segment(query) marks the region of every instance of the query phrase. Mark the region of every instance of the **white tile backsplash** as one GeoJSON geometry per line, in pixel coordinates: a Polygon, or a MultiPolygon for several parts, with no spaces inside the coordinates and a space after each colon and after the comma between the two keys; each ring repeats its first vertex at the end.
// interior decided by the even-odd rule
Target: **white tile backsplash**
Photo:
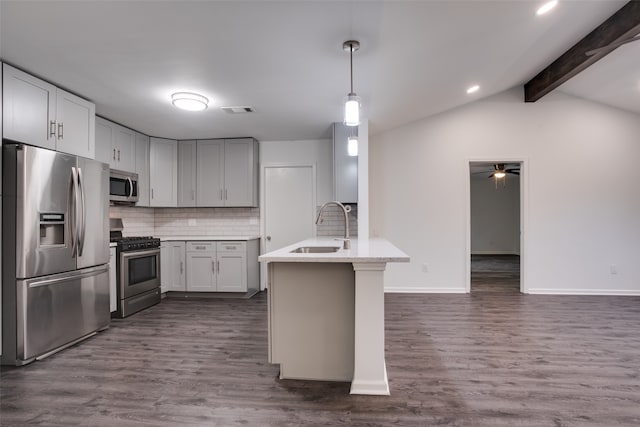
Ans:
{"type": "Polygon", "coordinates": [[[123,222],[123,236],[154,236],[156,235],[154,223],[154,209],[152,208],[116,206],[110,206],[109,216],[112,218],[121,218],[123,222]]]}
{"type": "MultiPolygon", "coordinates": [[[[323,223],[316,225],[317,236],[327,236],[344,237],[344,214],[341,208],[334,205],[329,205],[324,210],[322,215],[323,223]]],[[[358,211],[357,204],[351,204],[352,211],[348,214],[349,220],[349,227],[350,237],[357,237],[358,233],[357,216],[358,211]]],[[[317,206],[316,213],[320,210],[320,206],[317,206]]]]}
{"type": "MultiPolygon", "coordinates": [[[[260,213],[259,208],[149,208],[118,206],[110,206],[110,217],[123,218],[123,236],[154,236],[159,237],[182,236],[260,236],[260,213]]],[[[344,223],[342,210],[336,206],[328,206],[323,213],[323,223],[317,226],[317,236],[331,236],[342,237],[344,233],[344,223]]],[[[357,217],[357,204],[352,204],[352,210],[349,214],[350,237],[358,236],[357,217]]],[[[321,208],[317,205],[316,212],[321,208]]]]}
{"type": "Polygon", "coordinates": [[[155,234],[160,236],[258,236],[260,232],[258,208],[155,208],[155,234]]]}
{"type": "Polygon", "coordinates": [[[260,233],[259,208],[147,208],[116,206],[110,206],[110,217],[123,218],[123,236],[145,236],[149,235],[159,237],[182,236],[258,236],[260,233]]]}

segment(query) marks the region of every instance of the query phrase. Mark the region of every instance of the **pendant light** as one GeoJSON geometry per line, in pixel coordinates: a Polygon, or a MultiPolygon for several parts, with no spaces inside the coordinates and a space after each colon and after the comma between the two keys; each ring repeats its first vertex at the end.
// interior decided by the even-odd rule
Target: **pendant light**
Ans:
{"type": "Polygon", "coordinates": [[[349,156],[353,157],[358,156],[358,137],[352,135],[347,138],[347,152],[349,156]]]}
{"type": "Polygon", "coordinates": [[[348,40],[343,43],[343,50],[348,51],[350,55],[350,78],[351,88],[350,92],[345,99],[344,124],[348,126],[358,126],[360,122],[360,97],[357,96],[353,89],[353,53],[359,49],[360,45],[359,41],[353,40],[348,40]]]}

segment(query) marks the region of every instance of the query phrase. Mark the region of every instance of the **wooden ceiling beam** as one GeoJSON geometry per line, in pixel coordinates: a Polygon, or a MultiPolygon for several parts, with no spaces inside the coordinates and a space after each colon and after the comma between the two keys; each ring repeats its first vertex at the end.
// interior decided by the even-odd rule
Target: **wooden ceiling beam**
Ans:
{"type": "Polygon", "coordinates": [[[611,44],[631,39],[640,33],[640,0],[631,0],[614,14],[524,85],[525,97],[525,102],[535,102],[568,80],[613,51],[616,47],[600,50],[588,56],[589,52],[611,44]]]}

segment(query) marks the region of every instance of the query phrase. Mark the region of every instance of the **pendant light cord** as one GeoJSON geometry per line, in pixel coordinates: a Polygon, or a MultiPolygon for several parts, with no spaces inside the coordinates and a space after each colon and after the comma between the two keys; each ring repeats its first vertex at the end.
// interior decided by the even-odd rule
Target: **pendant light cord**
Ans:
{"type": "Polygon", "coordinates": [[[353,63],[352,59],[353,53],[353,44],[351,44],[350,47],[350,67],[351,89],[350,93],[353,93],[353,63]]]}

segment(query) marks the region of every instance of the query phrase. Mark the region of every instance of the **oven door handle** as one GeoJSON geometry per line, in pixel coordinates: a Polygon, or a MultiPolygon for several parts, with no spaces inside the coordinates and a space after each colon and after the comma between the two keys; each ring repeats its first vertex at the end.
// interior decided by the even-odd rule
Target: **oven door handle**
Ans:
{"type": "Polygon", "coordinates": [[[154,248],[156,249],[144,250],[141,251],[137,250],[125,252],[121,252],[122,259],[134,258],[143,257],[151,255],[159,255],[160,253],[160,249],[158,248],[154,248]]]}

